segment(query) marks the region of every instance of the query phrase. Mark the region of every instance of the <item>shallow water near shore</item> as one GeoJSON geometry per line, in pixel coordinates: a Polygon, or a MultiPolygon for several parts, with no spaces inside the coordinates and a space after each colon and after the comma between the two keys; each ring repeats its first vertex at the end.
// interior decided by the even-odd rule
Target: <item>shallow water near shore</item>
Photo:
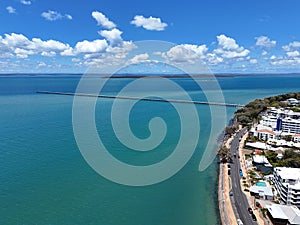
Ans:
{"type": "MultiPolygon", "coordinates": [[[[6,76],[0,77],[0,149],[1,153],[0,162],[0,224],[25,225],[35,224],[120,225],[142,224],[147,225],[180,225],[219,224],[217,197],[218,166],[216,160],[205,172],[198,172],[198,166],[209,137],[210,125],[210,116],[209,107],[204,105],[196,106],[199,112],[201,127],[199,143],[191,160],[174,176],[164,182],[144,187],[133,187],[116,184],[102,177],[92,170],[84,160],[79,151],[73,134],[72,123],[72,96],[62,96],[35,94],[39,90],[74,92],[80,76],[52,76],[6,76]]],[[[113,154],[122,161],[138,165],[143,165],[159,161],[169,155],[177,142],[179,127],[177,122],[178,114],[167,104],[146,102],[133,110],[133,118],[132,129],[140,137],[148,136],[147,122],[151,116],[161,115],[172,128],[170,133],[160,148],[145,157],[140,157],[138,153],[127,151],[119,151],[120,147],[112,133],[108,118],[101,113],[96,115],[96,119],[99,130],[105,137],[105,145],[114,147],[113,154]]],[[[245,104],[251,100],[294,91],[300,91],[300,76],[290,75],[280,76],[239,76],[227,78],[223,77],[218,78],[226,102],[230,103],[245,104]]],[[[193,99],[205,100],[205,95],[186,79],[177,79],[177,82],[186,88],[193,99]]],[[[232,117],[236,108],[227,107],[227,114],[228,120],[232,117]]],[[[113,100],[107,99],[102,105],[109,106],[113,100]]],[[[132,81],[130,79],[122,80],[115,78],[119,83],[132,81]]],[[[172,98],[180,98],[174,93],[169,93],[172,98]]],[[[99,112],[107,110],[97,105],[99,112]]],[[[214,134],[216,139],[220,134],[214,134]]]]}

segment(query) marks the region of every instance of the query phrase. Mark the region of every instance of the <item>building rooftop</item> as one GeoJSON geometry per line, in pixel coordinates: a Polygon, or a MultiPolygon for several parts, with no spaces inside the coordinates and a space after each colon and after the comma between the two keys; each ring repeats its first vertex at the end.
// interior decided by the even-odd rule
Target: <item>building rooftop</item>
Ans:
{"type": "Polygon", "coordinates": [[[272,128],[264,125],[262,124],[258,124],[254,127],[252,127],[250,131],[252,132],[259,131],[263,130],[272,131],[272,128]]]}
{"type": "Polygon", "coordinates": [[[269,112],[270,113],[275,114],[273,113],[278,114],[293,115],[300,115],[300,112],[295,112],[292,110],[288,108],[280,108],[278,109],[274,107],[270,107],[267,113],[269,112]]]}
{"type": "Polygon", "coordinates": [[[250,192],[256,193],[261,195],[261,194],[265,196],[273,196],[272,188],[263,186],[259,186],[255,185],[250,187],[250,192]]]}
{"type": "Polygon", "coordinates": [[[273,135],[277,134],[271,130],[265,129],[261,129],[263,130],[257,130],[257,132],[262,133],[269,133],[273,135]]]}
{"type": "Polygon", "coordinates": [[[295,206],[291,206],[275,204],[270,204],[272,205],[267,205],[266,207],[271,215],[274,219],[281,219],[288,220],[290,224],[294,225],[299,224],[300,224],[300,210],[295,206]]]}
{"type": "Polygon", "coordinates": [[[253,155],[253,162],[257,163],[258,164],[269,164],[269,162],[267,158],[265,156],[261,155],[253,155]]]}
{"type": "Polygon", "coordinates": [[[288,217],[283,211],[280,206],[281,205],[275,204],[271,204],[273,205],[268,205],[267,208],[269,212],[274,219],[282,219],[286,220],[290,219],[288,217]]]}
{"type": "Polygon", "coordinates": [[[297,180],[299,180],[300,178],[300,168],[296,168],[282,167],[276,167],[275,169],[274,167],[274,172],[277,172],[282,179],[297,180]]]}

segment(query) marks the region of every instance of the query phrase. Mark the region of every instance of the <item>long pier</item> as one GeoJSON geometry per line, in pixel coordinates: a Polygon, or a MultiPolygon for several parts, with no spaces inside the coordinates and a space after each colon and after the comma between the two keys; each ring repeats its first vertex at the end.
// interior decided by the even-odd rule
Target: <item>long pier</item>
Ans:
{"type": "Polygon", "coordinates": [[[40,94],[44,94],[63,95],[75,96],[92,97],[100,98],[115,99],[135,100],[149,101],[160,102],[171,102],[176,103],[193,104],[212,105],[220,106],[235,107],[239,108],[244,106],[245,105],[230,103],[222,103],[214,102],[194,101],[185,100],[171,99],[161,99],[151,98],[149,97],[143,98],[128,96],[122,96],[102,95],[92,94],[82,93],[62,92],[42,91],[37,91],[36,93],[40,94]]]}

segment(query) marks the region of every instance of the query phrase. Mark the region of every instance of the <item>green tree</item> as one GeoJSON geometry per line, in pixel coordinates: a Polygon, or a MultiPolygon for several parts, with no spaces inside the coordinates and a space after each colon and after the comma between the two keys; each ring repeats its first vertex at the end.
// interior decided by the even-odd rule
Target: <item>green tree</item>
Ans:
{"type": "Polygon", "coordinates": [[[277,153],[273,151],[267,151],[265,155],[268,160],[273,166],[278,163],[277,153]]]}
{"type": "Polygon", "coordinates": [[[231,136],[233,134],[236,132],[237,128],[236,126],[228,126],[226,127],[225,128],[225,132],[226,134],[231,136]]]}
{"type": "Polygon", "coordinates": [[[228,147],[223,146],[219,148],[218,153],[217,153],[220,158],[221,162],[225,163],[225,161],[226,163],[231,156],[230,151],[230,149],[226,148],[228,147]]]}

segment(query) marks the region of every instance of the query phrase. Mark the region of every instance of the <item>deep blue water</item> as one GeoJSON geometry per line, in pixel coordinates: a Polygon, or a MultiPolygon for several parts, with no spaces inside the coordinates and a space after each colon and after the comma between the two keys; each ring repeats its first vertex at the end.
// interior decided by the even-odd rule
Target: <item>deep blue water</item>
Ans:
{"type": "MultiPolygon", "coordinates": [[[[198,172],[198,165],[206,145],[210,128],[209,106],[196,106],[200,116],[201,129],[199,142],[193,156],[183,169],[166,181],[149,186],[139,187],[131,187],[114,183],[100,176],[92,169],[88,165],[81,155],[74,137],[72,125],[72,96],[45,95],[35,93],[39,90],[74,92],[80,77],[76,76],[0,76],[0,192],[0,224],[24,225],[39,224],[45,225],[52,224],[130,225],[134,224],[148,225],[180,225],[219,224],[217,200],[217,184],[218,166],[216,162],[211,164],[209,168],[203,172],[198,172]]],[[[132,130],[138,137],[144,138],[150,135],[146,125],[152,117],[161,116],[171,128],[165,140],[155,151],[143,154],[127,149],[120,151],[122,145],[113,134],[108,110],[114,100],[108,99],[96,105],[96,119],[98,132],[104,137],[104,144],[112,150],[111,154],[122,161],[136,165],[146,165],[157,162],[168,156],[177,143],[179,129],[178,124],[178,114],[170,104],[156,103],[138,103],[132,111],[131,120],[132,130]]],[[[280,76],[242,76],[226,78],[218,78],[226,102],[244,104],[255,99],[295,91],[300,91],[300,76],[284,75],[280,76]]],[[[192,98],[198,100],[206,100],[205,96],[194,83],[187,79],[176,79],[176,82],[186,89],[192,98]]],[[[132,81],[132,79],[116,79],[107,87],[106,92],[112,94],[116,93],[120,87],[132,81]]],[[[180,98],[180,95],[163,90],[171,98],[180,98]]],[[[227,108],[228,120],[233,114],[236,108],[227,108]]]]}

